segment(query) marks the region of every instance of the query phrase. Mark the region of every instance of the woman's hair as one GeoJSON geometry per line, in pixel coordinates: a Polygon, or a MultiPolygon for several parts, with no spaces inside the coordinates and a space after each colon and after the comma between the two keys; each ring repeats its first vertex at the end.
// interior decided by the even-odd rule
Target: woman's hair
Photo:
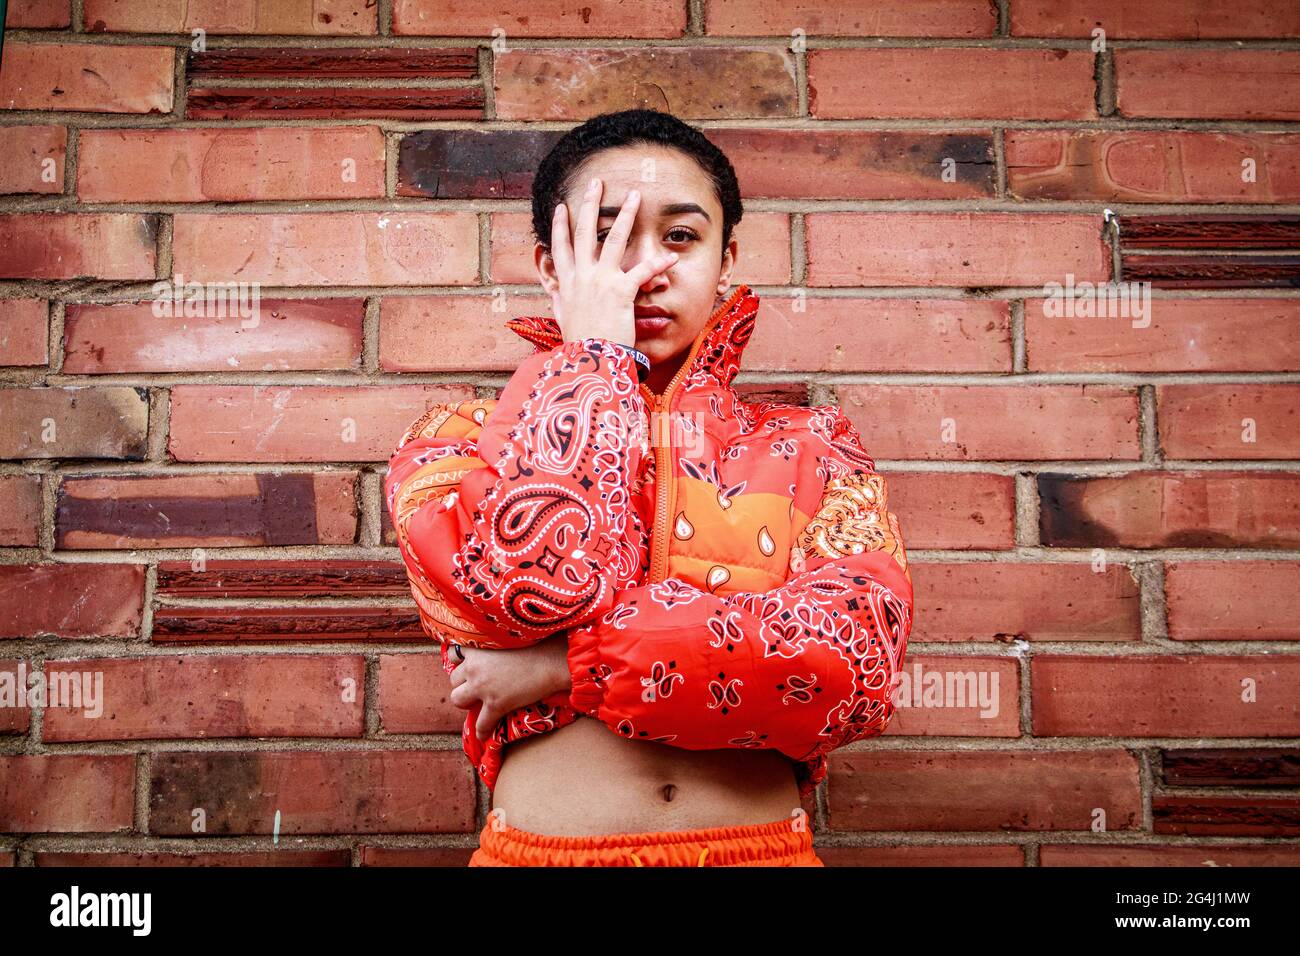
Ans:
{"type": "Polygon", "coordinates": [[[630,109],[595,116],[564,134],[540,162],[532,184],[533,234],[546,250],[550,251],[552,218],[556,207],[570,191],[583,163],[599,151],[642,143],[674,148],[695,160],[711,181],[723,212],[722,247],[724,253],[735,226],[742,217],[743,209],[735,172],[727,156],[698,130],[670,114],[650,109],[630,109]]]}

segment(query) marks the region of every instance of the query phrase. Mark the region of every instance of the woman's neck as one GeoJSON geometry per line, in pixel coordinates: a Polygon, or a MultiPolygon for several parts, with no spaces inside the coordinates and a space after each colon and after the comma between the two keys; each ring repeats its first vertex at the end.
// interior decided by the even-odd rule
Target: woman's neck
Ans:
{"type": "Polygon", "coordinates": [[[661,396],[683,364],[690,350],[688,349],[675,356],[652,365],[651,370],[645,382],[646,386],[657,396],[661,396]]]}

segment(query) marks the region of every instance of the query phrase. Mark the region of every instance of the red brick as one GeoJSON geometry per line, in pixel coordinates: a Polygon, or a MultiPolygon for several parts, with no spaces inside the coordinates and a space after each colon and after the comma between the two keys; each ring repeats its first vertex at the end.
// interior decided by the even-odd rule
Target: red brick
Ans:
{"type": "Polygon", "coordinates": [[[226,85],[192,86],[187,93],[185,115],[186,120],[247,120],[394,119],[414,122],[463,120],[480,121],[486,118],[484,93],[481,86],[397,87],[264,86],[226,85]]]}
{"type": "Polygon", "coordinates": [[[438,285],[475,283],[478,278],[478,216],[469,212],[431,213],[409,212],[340,212],[336,213],[262,214],[181,213],[174,216],[173,269],[188,281],[255,282],[278,285],[438,285]]]}
{"type": "Polygon", "coordinates": [[[1008,286],[1041,285],[1049,281],[1064,283],[1069,274],[1075,282],[1109,279],[1111,258],[1101,239],[1101,217],[1065,214],[978,213],[827,213],[808,213],[805,218],[808,253],[808,283],[817,286],[1008,286]]]}
{"type": "Polygon", "coordinates": [[[435,80],[476,79],[479,74],[479,53],[474,45],[452,47],[294,45],[290,46],[225,46],[199,51],[190,50],[185,71],[188,78],[259,79],[316,80],[339,79],[412,79],[435,80]]]}
{"type": "Polygon", "coordinates": [[[1031,666],[1033,729],[1034,736],[1195,737],[1292,737],[1300,735],[1300,708],[1295,691],[1300,684],[1300,656],[1263,655],[1205,656],[1146,656],[1122,658],[1040,655],[1033,658],[1031,666]],[[1243,700],[1248,679],[1258,700],[1243,700]]]}
{"type": "Polygon", "coordinates": [[[814,49],[807,52],[810,115],[820,119],[888,118],[975,119],[995,118],[1041,120],[1096,119],[1093,55],[1089,51],[1056,49],[916,48],[876,49],[814,49]]]}
{"type": "Polygon", "coordinates": [[[289,3],[230,3],[223,0],[133,0],[129,4],[111,0],[84,0],[84,28],[90,32],[188,33],[198,27],[210,34],[331,35],[374,35],[377,31],[377,5],[366,0],[326,0],[312,4],[289,3]]]}
{"type": "Polygon", "coordinates": [[[1300,459],[1300,385],[1239,383],[1225,384],[1193,383],[1155,385],[1160,448],[1168,459],[1300,459]]]}
{"type": "Polygon", "coordinates": [[[24,28],[31,29],[56,28],[67,28],[70,24],[70,14],[71,0],[12,0],[8,3],[5,26],[12,29],[24,28]]]}
{"type": "Polygon", "coordinates": [[[466,295],[436,296],[386,296],[381,303],[379,361],[381,370],[398,372],[419,371],[493,371],[512,370],[534,350],[532,345],[504,326],[510,318],[526,315],[550,315],[549,297],[508,293],[500,296],[466,295]],[[495,311],[499,303],[506,311],[495,311]]]}
{"type": "Polygon", "coordinates": [[[1300,366],[1300,336],[1293,334],[1300,323],[1300,299],[1218,298],[1196,299],[1152,298],[1150,315],[1134,327],[1132,318],[1053,317],[1044,315],[1042,299],[1026,299],[1024,311],[1028,370],[1033,371],[1103,372],[1120,371],[1190,372],[1292,371],[1300,366]]]}
{"type": "Polygon", "coordinates": [[[971,460],[1139,459],[1137,391],[1126,386],[1086,385],[979,386],[841,385],[836,388],[839,402],[859,430],[873,457],[896,459],[971,460]]]}
{"type": "Polygon", "coordinates": [[[106,374],[128,372],[358,370],[361,365],[364,298],[330,298],[295,300],[263,299],[259,296],[256,313],[246,319],[242,313],[196,317],[175,314],[174,303],[163,300],[164,305],[173,305],[173,315],[154,315],[154,302],[67,305],[65,309],[63,373],[75,374],[106,374]]]}
{"type": "Polygon", "coordinates": [[[32,125],[28,126],[6,126],[4,136],[0,143],[0,194],[34,193],[41,194],[61,194],[64,190],[64,165],[67,143],[67,128],[62,126],[32,125]]]}
{"type": "Polygon", "coordinates": [[[763,296],[755,330],[744,355],[744,369],[789,372],[890,372],[894,371],[1011,372],[1010,306],[1005,300],[969,299],[863,298],[785,295],[773,293],[763,296]]]}
{"type": "Polygon", "coordinates": [[[912,564],[916,603],[913,641],[1006,642],[1014,639],[1041,642],[1106,641],[1131,642],[1141,640],[1141,592],[1128,567],[1111,561],[1103,570],[1094,570],[1092,563],[1012,563],[983,561],[912,564]]]}
{"type": "Polygon", "coordinates": [[[1177,471],[1141,471],[1115,477],[1076,477],[1044,472],[1038,475],[1040,502],[1040,538],[1046,546],[1065,547],[1187,548],[1192,547],[1300,548],[1300,476],[1285,472],[1177,471]]]}
{"type": "Polygon", "coordinates": [[[7,299],[0,302],[0,366],[39,366],[48,364],[49,310],[47,301],[36,299],[7,299]]]}
{"type": "Polygon", "coordinates": [[[407,597],[411,594],[406,569],[402,560],[320,559],[285,560],[269,557],[246,559],[206,559],[201,563],[188,560],[159,560],[157,567],[156,595],[161,598],[225,598],[388,597],[407,597]]]}
{"type": "Polygon", "coordinates": [[[1108,39],[1187,39],[1242,38],[1272,39],[1300,36],[1300,7],[1271,0],[1243,0],[1229,4],[1219,0],[1017,0],[1011,6],[1010,35],[1044,37],[1090,37],[1094,27],[1102,26],[1108,39]]]}
{"type": "Polygon", "coordinates": [[[599,113],[630,108],[666,108],[683,120],[796,117],[798,106],[793,52],[780,48],[760,48],[632,46],[616,48],[516,48],[493,57],[496,117],[503,120],[582,120],[599,113]]]}
{"type": "Polygon", "coordinates": [[[118,113],[170,113],[173,103],[173,79],[175,52],[173,47],[44,43],[30,43],[11,40],[5,46],[5,53],[0,71],[0,109],[75,111],[118,113]]]}
{"type": "Polygon", "coordinates": [[[168,453],[177,461],[267,461],[282,462],[387,461],[408,425],[436,403],[471,400],[475,395],[471,386],[419,385],[400,386],[307,386],[177,385],[172,388],[168,453]]]}
{"type": "Polygon", "coordinates": [[[58,488],[55,519],[56,547],[67,549],[274,546],[355,543],[358,518],[355,499],[356,471],[290,472],[65,477],[58,488]]]}
{"type": "Polygon", "coordinates": [[[674,38],[684,35],[686,23],[686,6],[676,0],[647,0],[631,5],[615,0],[588,0],[581,8],[560,0],[535,0],[525,8],[512,8],[503,5],[458,3],[451,0],[393,0],[393,34],[487,38],[495,36],[494,30],[502,30],[507,43],[513,38],[529,37],[620,38],[674,38]]]}
{"type": "Polygon", "coordinates": [[[1014,479],[1010,476],[986,473],[918,472],[893,472],[882,468],[887,477],[892,511],[898,515],[905,542],[910,549],[932,548],[955,549],[1006,549],[1014,546],[1014,479]]]}
{"type": "Polygon", "coordinates": [[[0,390],[0,457],[12,459],[100,458],[143,459],[147,449],[148,401],[142,390],[127,386],[70,387],[17,387],[0,390]]]}
{"type": "Polygon", "coordinates": [[[767,129],[709,129],[707,137],[731,159],[745,198],[890,199],[952,199],[994,197],[996,190],[992,135],[987,131],[962,131],[767,129]],[[950,169],[952,181],[944,181],[950,169]]]}
{"type": "Polygon", "coordinates": [[[1300,866],[1300,846],[1282,845],[1207,844],[1203,845],[1141,844],[1124,843],[1113,845],[1042,845],[1039,851],[1039,865],[1045,867],[1227,867],[1263,866],[1267,867],[1300,866]]]}
{"type": "Polygon", "coordinates": [[[1190,203],[1228,202],[1253,203],[1295,202],[1300,196],[1300,134],[1169,131],[1009,130],[1005,133],[1008,188],[1013,196],[1028,199],[1074,199],[1122,202],[1190,203]],[[1243,181],[1245,160],[1254,160],[1254,182],[1243,181]]]}
{"type": "Polygon", "coordinates": [[[351,606],[347,607],[278,605],[272,607],[222,606],[189,607],[174,605],[159,607],[154,613],[152,639],[155,644],[239,644],[270,643],[308,644],[350,642],[410,643],[427,646],[430,640],[421,627],[416,609],[409,602],[404,606],[351,606]]]}
{"type": "Polygon", "coordinates": [[[1295,587],[1300,578],[1300,564],[1292,561],[1233,561],[1171,562],[1165,566],[1165,590],[1169,637],[1174,640],[1300,640],[1300,588],[1295,587]]]}
{"type": "Polygon", "coordinates": [[[0,215],[0,277],[44,279],[90,277],[103,279],[140,280],[153,278],[155,274],[155,246],[157,222],[155,217],[131,213],[19,213],[0,215]]]}
{"type": "Polygon", "coordinates": [[[130,830],[133,823],[136,761],[134,754],[49,754],[45,755],[0,755],[0,831],[10,833],[109,833],[130,830]]]}
{"type": "Polygon", "coordinates": [[[845,4],[830,0],[800,0],[781,7],[758,0],[712,0],[705,8],[705,34],[755,36],[762,35],[791,36],[796,28],[808,35],[907,37],[991,37],[998,27],[996,6],[982,0],[882,0],[868,4],[845,4]]]}
{"type": "Polygon", "coordinates": [[[148,130],[83,130],[79,138],[78,195],[85,202],[180,202],[363,198],[384,196],[385,166],[383,134],[378,127],[297,128],[148,130]]]}
{"type": "Polygon", "coordinates": [[[1292,786],[1300,780],[1300,748],[1283,746],[1267,747],[1211,747],[1195,746],[1195,741],[1192,747],[1163,747],[1159,755],[1157,785],[1165,787],[1196,787],[1225,786],[1242,788],[1253,787],[1258,788],[1292,786]]]}
{"type": "MultiPolygon", "coordinates": [[[[743,281],[752,285],[787,284],[791,279],[790,227],[787,213],[750,213],[735,227],[733,234],[743,255],[743,281]]],[[[539,283],[533,255],[536,239],[532,231],[531,213],[496,213],[491,216],[491,262],[492,280],[496,283],[539,283]]]]}
{"type": "Polygon", "coordinates": [[[1300,85],[1293,81],[1300,68],[1300,52],[1265,50],[1146,50],[1124,49],[1115,52],[1118,112],[1127,117],[1297,120],[1300,116],[1300,85]]]}
{"type": "Polygon", "coordinates": [[[193,837],[193,809],[202,807],[205,811],[207,835],[271,834],[279,820],[279,834],[398,833],[464,833],[476,830],[473,770],[459,751],[395,750],[365,751],[350,750],[326,752],[207,752],[154,754],[151,764],[150,833],[193,837]]]}
{"type": "Polygon", "coordinates": [[[312,737],[360,737],[364,734],[365,661],[360,655],[269,655],[241,656],[223,655],[87,658],[48,661],[44,669],[51,690],[62,682],[78,682],[86,694],[88,674],[99,696],[93,708],[85,696],[69,698],[76,706],[46,706],[42,739],[47,742],[189,738],[312,737]]]}
{"type": "Polygon", "coordinates": [[[0,546],[35,546],[38,542],[38,532],[41,510],[41,495],[40,478],[36,475],[11,474],[0,476],[0,546]]]}
{"type": "Polygon", "coordinates": [[[33,854],[34,865],[48,867],[314,867],[351,867],[351,850],[345,847],[337,850],[293,850],[282,848],[262,851],[200,852],[195,853],[173,852],[85,852],[39,851],[33,854]]]}
{"type": "Polygon", "coordinates": [[[1252,794],[1246,797],[1231,795],[1179,795],[1157,792],[1152,799],[1152,831],[1157,834],[1227,836],[1258,836],[1291,837],[1300,836],[1300,799],[1290,795],[1272,798],[1252,794]]]}
{"type": "Polygon", "coordinates": [[[0,637],[25,638],[55,637],[82,640],[94,638],[134,638],[140,635],[144,604],[145,566],[137,564],[95,563],[0,565],[0,637]]]}
{"type": "Polygon", "coordinates": [[[466,712],[450,703],[451,683],[441,664],[440,650],[436,644],[431,652],[418,654],[386,654],[379,657],[378,697],[380,724],[385,733],[460,733],[466,719],[466,712]]]}
{"type": "Polygon", "coordinates": [[[532,180],[541,161],[563,134],[560,130],[514,129],[439,128],[415,131],[401,137],[397,165],[396,195],[401,196],[421,196],[440,199],[526,199],[530,197],[532,180]]]}
{"type": "Polygon", "coordinates": [[[940,656],[909,654],[901,670],[902,681],[897,692],[897,710],[884,735],[997,737],[1012,738],[1020,736],[1019,661],[1008,657],[940,656]]]}
{"type": "MultiPolygon", "coordinates": [[[[28,734],[31,710],[26,696],[10,698],[7,690],[0,698],[4,703],[0,708],[0,734],[28,734]]],[[[30,686],[27,682],[35,670],[40,670],[29,662],[12,659],[0,659],[0,674],[16,695],[19,688],[26,688],[30,686]]]]}
{"type": "Polygon", "coordinates": [[[1135,830],[1141,826],[1142,799],[1137,756],[1124,750],[1057,751],[842,751],[832,754],[827,800],[831,830],[916,830],[959,831],[998,830],[1021,831],[1062,830],[1089,832],[1097,809],[1104,811],[1108,831],[1135,830]]]}
{"type": "Polygon", "coordinates": [[[478,845],[470,847],[383,847],[360,845],[360,866],[430,867],[465,868],[478,845]]]}
{"type": "Polygon", "coordinates": [[[815,843],[815,852],[827,867],[861,867],[884,868],[907,867],[1025,867],[1025,853],[1021,846],[986,844],[957,844],[935,845],[912,844],[893,846],[828,846],[815,843]]]}

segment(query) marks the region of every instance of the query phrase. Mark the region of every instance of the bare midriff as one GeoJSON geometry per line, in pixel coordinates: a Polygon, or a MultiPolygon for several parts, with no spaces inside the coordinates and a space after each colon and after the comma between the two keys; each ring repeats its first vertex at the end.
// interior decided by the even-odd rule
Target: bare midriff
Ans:
{"type": "Polygon", "coordinates": [[[793,762],[777,751],[747,749],[687,750],[656,742],[625,739],[594,718],[579,716],[577,720],[553,731],[520,740],[506,747],[493,793],[492,810],[501,809],[504,824],[535,833],[555,835],[595,835],[625,832],[650,832],[767,823],[788,818],[801,806],[793,762]]]}

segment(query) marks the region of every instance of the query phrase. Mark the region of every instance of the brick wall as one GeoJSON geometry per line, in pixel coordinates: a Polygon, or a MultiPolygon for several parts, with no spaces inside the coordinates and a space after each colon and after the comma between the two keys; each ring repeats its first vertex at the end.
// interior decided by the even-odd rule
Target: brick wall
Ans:
{"type": "Polygon", "coordinates": [[[0,708],[0,863],[213,861],[323,865],[464,864],[489,806],[458,747],[461,716],[414,612],[380,497],[381,477],[398,434],[431,402],[496,393],[529,347],[501,327],[508,316],[545,313],[528,242],[530,171],[561,131],[597,112],[634,106],[662,107],[701,125],[735,162],[746,202],[739,275],[765,299],[742,379],[746,392],[845,407],[890,483],[914,564],[916,611],[905,704],[885,736],[840,750],[810,809],[820,855],[833,864],[1300,864],[1300,626],[1300,297],[1300,5],[1266,0],[804,0],[783,5],[752,0],[532,1],[527,17],[446,12],[458,4],[397,0],[232,5],[205,0],[13,0],[0,85],[0,669],[102,675],[111,692],[98,720],[66,708],[0,708]],[[262,320],[154,314],[154,281],[175,275],[200,283],[259,282],[262,320]],[[1048,283],[1151,282],[1148,319],[1051,315],[1048,283]],[[929,693],[967,675],[988,700],[929,693]]]}

